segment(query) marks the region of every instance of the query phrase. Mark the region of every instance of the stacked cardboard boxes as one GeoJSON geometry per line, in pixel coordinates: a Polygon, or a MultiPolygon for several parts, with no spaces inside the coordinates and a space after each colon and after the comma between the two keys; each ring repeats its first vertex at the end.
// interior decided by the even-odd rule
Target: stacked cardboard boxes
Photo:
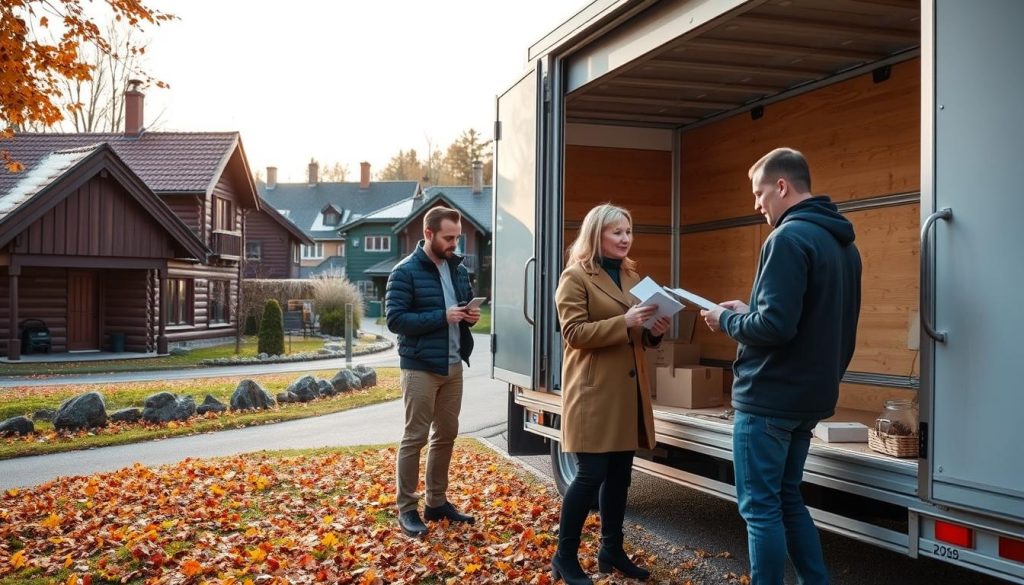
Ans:
{"type": "Polygon", "coordinates": [[[656,348],[649,349],[646,354],[651,382],[652,393],[656,404],[664,406],[687,408],[709,408],[723,405],[722,380],[722,370],[719,368],[700,366],[700,345],[692,342],[698,312],[686,310],[679,313],[680,325],[680,337],[674,340],[666,339],[656,348]]]}

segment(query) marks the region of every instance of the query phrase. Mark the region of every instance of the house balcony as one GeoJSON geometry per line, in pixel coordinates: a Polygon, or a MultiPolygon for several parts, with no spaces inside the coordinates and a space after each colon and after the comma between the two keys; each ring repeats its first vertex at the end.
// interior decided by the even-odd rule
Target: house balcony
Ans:
{"type": "Polygon", "coordinates": [[[242,255],[242,236],[240,232],[216,230],[212,231],[211,243],[212,255],[223,260],[240,260],[242,255]]]}

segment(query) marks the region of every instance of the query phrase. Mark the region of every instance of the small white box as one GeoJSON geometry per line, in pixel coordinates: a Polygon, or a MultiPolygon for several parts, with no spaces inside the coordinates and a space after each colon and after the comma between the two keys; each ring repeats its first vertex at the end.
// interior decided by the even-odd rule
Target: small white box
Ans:
{"type": "Polygon", "coordinates": [[[868,443],[868,429],[864,424],[853,422],[819,422],[814,429],[814,435],[823,441],[829,443],[868,443]]]}

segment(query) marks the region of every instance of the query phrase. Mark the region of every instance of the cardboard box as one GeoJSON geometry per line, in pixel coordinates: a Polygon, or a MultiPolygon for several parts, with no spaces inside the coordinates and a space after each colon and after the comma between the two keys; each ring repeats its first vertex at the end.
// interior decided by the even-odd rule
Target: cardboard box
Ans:
{"type": "Polygon", "coordinates": [[[645,355],[652,393],[652,397],[657,395],[657,380],[656,369],[664,367],[675,367],[687,365],[698,365],[700,361],[700,345],[692,342],[696,320],[698,313],[694,311],[685,310],[678,313],[680,337],[675,339],[664,338],[657,348],[647,348],[645,355]]]}
{"type": "Polygon", "coordinates": [[[824,421],[818,423],[814,430],[814,435],[823,441],[829,443],[868,443],[868,429],[864,424],[853,422],[832,422],[824,421]]]}
{"type": "Polygon", "coordinates": [[[723,374],[722,369],[718,368],[689,365],[685,365],[681,367],[671,367],[657,368],[658,391],[657,398],[657,404],[667,406],[685,408],[709,408],[723,405],[722,379],[723,374]]]}

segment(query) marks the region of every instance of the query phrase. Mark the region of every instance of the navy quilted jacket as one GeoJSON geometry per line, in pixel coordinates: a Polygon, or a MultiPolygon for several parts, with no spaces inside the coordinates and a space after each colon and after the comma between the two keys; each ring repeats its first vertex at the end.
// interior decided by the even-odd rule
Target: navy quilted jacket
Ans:
{"type": "MultiPolygon", "coordinates": [[[[385,296],[386,318],[389,330],[398,335],[400,366],[404,369],[429,371],[441,375],[448,375],[448,325],[442,287],[438,268],[422,249],[422,240],[414,252],[395,265],[388,279],[385,296]]],[[[473,297],[467,269],[461,265],[462,257],[454,255],[444,267],[450,270],[458,302],[469,302],[473,297]]],[[[468,365],[473,346],[473,338],[468,324],[463,321],[460,325],[460,356],[468,365]]]]}

